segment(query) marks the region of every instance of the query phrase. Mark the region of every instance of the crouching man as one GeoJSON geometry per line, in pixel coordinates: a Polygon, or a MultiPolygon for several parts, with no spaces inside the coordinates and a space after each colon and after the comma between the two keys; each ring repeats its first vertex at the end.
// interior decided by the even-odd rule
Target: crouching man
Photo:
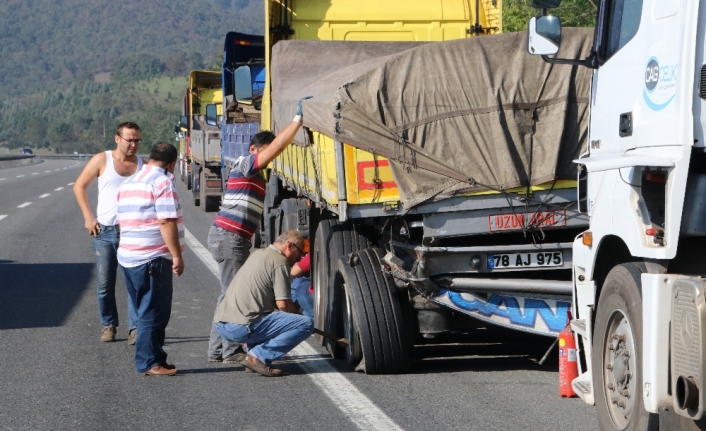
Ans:
{"type": "Polygon", "coordinates": [[[255,251],[246,261],[231,282],[224,297],[215,314],[214,322],[222,338],[228,341],[247,344],[248,350],[246,357],[241,363],[248,369],[270,377],[277,377],[283,374],[281,370],[271,367],[272,362],[284,355],[312,334],[314,328],[312,319],[298,314],[298,308],[291,299],[290,280],[290,267],[302,257],[303,237],[298,231],[287,231],[278,238],[275,243],[264,249],[255,251]]]}

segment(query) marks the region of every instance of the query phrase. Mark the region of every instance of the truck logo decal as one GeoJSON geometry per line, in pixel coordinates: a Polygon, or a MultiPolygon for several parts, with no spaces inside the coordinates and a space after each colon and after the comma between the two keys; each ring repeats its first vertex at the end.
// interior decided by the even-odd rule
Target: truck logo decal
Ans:
{"type": "Polygon", "coordinates": [[[567,326],[568,321],[567,312],[571,306],[571,302],[554,299],[546,299],[495,293],[486,295],[466,292],[460,293],[442,289],[433,299],[434,301],[482,320],[502,326],[543,335],[554,336],[567,326]]]}
{"type": "Polygon", "coordinates": [[[659,111],[667,107],[676,96],[676,88],[677,74],[676,76],[677,65],[672,65],[660,66],[657,58],[653,57],[648,62],[645,71],[645,87],[643,90],[643,98],[650,109],[654,111],[659,111]]]}

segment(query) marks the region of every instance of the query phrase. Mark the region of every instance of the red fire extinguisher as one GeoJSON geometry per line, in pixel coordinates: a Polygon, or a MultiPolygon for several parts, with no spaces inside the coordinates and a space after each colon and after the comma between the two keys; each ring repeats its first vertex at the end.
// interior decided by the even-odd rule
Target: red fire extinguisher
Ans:
{"type": "Polygon", "coordinates": [[[570,323],[572,319],[570,311],[568,313],[568,324],[559,334],[559,393],[561,397],[575,397],[577,396],[573,390],[571,383],[578,375],[578,368],[576,346],[574,337],[570,327],[570,323]]]}

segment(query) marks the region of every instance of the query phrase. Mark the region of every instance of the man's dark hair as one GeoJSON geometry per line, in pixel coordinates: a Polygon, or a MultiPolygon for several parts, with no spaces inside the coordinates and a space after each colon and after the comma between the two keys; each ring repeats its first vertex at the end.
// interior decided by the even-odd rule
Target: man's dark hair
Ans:
{"type": "Polygon", "coordinates": [[[121,133],[123,129],[130,129],[138,131],[141,131],[139,125],[133,122],[124,122],[119,124],[117,128],[116,135],[121,136],[121,133]]]}
{"type": "Polygon", "coordinates": [[[150,160],[154,160],[162,163],[165,167],[170,164],[177,160],[177,150],[172,144],[164,142],[159,142],[153,146],[150,152],[149,157],[150,160]]]}
{"type": "Polygon", "coordinates": [[[270,131],[262,131],[252,136],[250,141],[250,145],[259,148],[266,144],[270,144],[275,138],[275,134],[270,131]]]}

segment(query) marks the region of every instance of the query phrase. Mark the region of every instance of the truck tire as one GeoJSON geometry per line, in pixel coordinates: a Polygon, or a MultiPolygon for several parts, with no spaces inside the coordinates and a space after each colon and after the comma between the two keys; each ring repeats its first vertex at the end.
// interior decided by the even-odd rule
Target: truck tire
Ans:
{"type": "Polygon", "coordinates": [[[601,430],[612,430],[641,431],[658,429],[659,415],[649,413],[644,409],[642,381],[642,337],[641,273],[647,272],[636,263],[626,263],[614,267],[609,273],[604,283],[598,304],[594,330],[592,371],[594,392],[598,421],[601,430]]]}
{"type": "Polygon", "coordinates": [[[206,176],[206,168],[202,168],[200,172],[199,181],[199,198],[201,210],[205,212],[209,212],[214,211],[215,203],[216,199],[213,197],[206,194],[207,185],[206,176]]]}
{"type": "Polygon", "coordinates": [[[201,202],[200,201],[200,176],[201,168],[194,164],[191,171],[192,183],[192,188],[193,202],[194,206],[199,206],[201,202]]]}
{"type": "Polygon", "coordinates": [[[383,273],[382,268],[383,251],[377,248],[368,248],[340,258],[339,267],[345,281],[344,285],[349,305],[346,309],[351,315],[345,316],[344,327],[350,343],[346,351],[347,362],[355,369],[363,358],[362,368],[367,374],[388,374],[403,373],[409,370],[410,366],[409,354],[410,350],[409,340],[405,325],[404,305],[404,296],[396,287],[391,276],[383,273]]]}
{"type": "MultiPolygon", "coordinates": [[[[330,219],[321,221],[316,231],[313,248],[313,263],[312,280],[315,294],[314,305],[314,321],[316,328],[342,337],[343,331],[343,301],[342,278],[338,270],[338,259],[343,256],[355,251],[368,247],[368,241],[362,234],[357,232],[351,222],[341,223],[335,220],[330,219]]],[[[326,347],[330,354],[336,358],[344,357],[345,351],[336,343],[317,336],[318,341],[326,347]]]]}

